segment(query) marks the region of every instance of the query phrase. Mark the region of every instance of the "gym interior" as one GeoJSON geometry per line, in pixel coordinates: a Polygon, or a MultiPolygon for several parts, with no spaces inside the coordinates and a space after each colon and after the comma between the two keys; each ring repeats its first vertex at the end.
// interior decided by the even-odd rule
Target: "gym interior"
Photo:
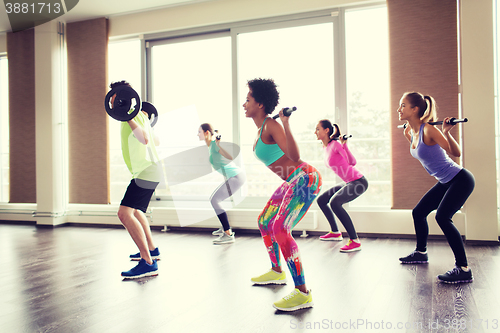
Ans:
{"type": "MultiPolygon", "coordinates": [[[[209,332],[378,331],[382,329],[415,332],[447,331],[486,332],[499,330],[500,269],[499,166],[498,35],[498,1],[445,0],[388,1],[364,0],[186,0],[107,3],[85,0],[57,19],[13,33],[6,12],[0,13],[0,129],[1,133],[0,262],[5,269],[0,273],[0,326],[10,332],[182,332],[205,331],[209,332]],[[338,123],[343,132],[353,136],[347,140],[371,186],[368,192],[346,207],[364,244],[362,252],[339,254],[340,242],[320,242],[317,237],[330,229],[316,202],[293,231],[301,252],[307,283],[313,292],[315,307],[285,314],[272,308],[271,303],[286,294],[288,286],[251,286],[250,277],[270,267],[257,223],[258,215],[281,180],[257,162],[251,150],[257,133],[254,123],[242,114],[249,79],[272,76],[279,86],[283,106],[298,106],[289,119],[303,159],[319,169],[326,189],[339,181],[324,165],[321,148],[312,131],[318,120],[326,118],[338,123]],[[159,113],[155,130],[160,136],[165,161],[177,153],[200,147],[195,133],[202,122],[212,123],[222,132],[222,140],[232,144],[235,160],[247,173],[246,185],[224,204],[236,238],[235,244],[213,245],[211,232],[221,226],[208,199],[222,179],[214,171],[180,180],[167,169],[146,213],[161,253],[158,276],[124,282],[119,273],[129,265],[128,254],[138,251],[116,215],[130,177],[120,152],[119,122],[107,116],[103,102],[111,81],[130,81],[142,100],[154,104],[159,113]],[[403,92],[420,91],[436,98],[439,117],[469,118],[452,131],[462,148],[462,156],[455,161],[475,175],[475,190],[453,220],[463,238],[475,282],[465,285],[442,285],[435,276],[450,268],[454,257],[433,215],[429,215],[429,265],[422,266],[401,265],[397,258],[414,249],[413,207],[435,181],[410,154],[396,114],[403,92]]],[[[193,162],[176,167],[187,171],[193,162]]]]}

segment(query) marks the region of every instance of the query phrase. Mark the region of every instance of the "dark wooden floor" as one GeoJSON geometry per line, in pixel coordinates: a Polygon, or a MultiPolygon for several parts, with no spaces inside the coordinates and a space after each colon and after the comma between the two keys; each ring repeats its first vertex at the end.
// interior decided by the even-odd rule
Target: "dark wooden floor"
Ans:
{"type": "Polygon", "coordinates": [[[290,313],[275,311],[271,304],[290,292],[294,285],[257,287],[251,285],[249,278],[269,270],[270,264],[260,237],[255,234],[238,234],[235,245],[213,246],[211,232],[154,231],[154,236],[162,254],[159,276],[123,282],[119,273],[135,265],[128,260],[128,254],[137,252],[126,230],[117,228],[64,227],[49,229],[26,225],[0,224],[0,332],[149,332],[295,332],[328,331],[351,332],[500,332],[500,249],[495,246],[470,246],[466,248],[475,279],[472,284],[450,285],[438,283],[435,276],[452,268],[454,260],[446,242],[431,241],[428,249],[430,260],[428,265],[400,265],[397,258],[414,250],[414,242],[410,240],[363,238],[361,252],[347,254],[338,252],[341,242],[320,242],[316,237],[296,238],[302,255],[308,287],[313,290],[314,308],[290,313]],[[454,329],[453,320],[462,320],[461,329],[454,329]]]}

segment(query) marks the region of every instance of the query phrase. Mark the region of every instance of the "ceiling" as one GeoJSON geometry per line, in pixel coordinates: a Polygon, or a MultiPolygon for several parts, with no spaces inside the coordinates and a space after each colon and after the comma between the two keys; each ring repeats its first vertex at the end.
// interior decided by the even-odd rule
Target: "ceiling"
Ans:
{"type": "MultiPolygon", "coordinates": [[[[162,8],[183,5],[190,3],[209,1],[213,0],[79,0],[77,5],[70,11],[63,16],[65,22],[71,22],[100,17],[107,17],[119,15],[128,14],[135,12],[151,10],[157,8],[162,8]]],[[[10,23],[5,9],[0,3],[0,33],[4,32],[11,31],[10,23]]]]}

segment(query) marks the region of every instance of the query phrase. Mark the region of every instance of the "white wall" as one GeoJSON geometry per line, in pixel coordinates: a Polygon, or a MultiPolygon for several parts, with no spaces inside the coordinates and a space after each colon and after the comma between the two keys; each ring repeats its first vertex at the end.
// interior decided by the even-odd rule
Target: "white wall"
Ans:
{"type": "Polygon", "coordinates": [[[342,6],[372,3],[380,3],[380,0],[250,0],[218,0],[168,8],[160,10],[110,17],[110,38],[125,36],[185,29],[197,27],[271,17],[275,16],[295,14],[327,9],[342,6]]]}
{"type": "Polygon", "coordinates": [[[470,122],[463,126],[464,138],[463,150],[464,156],[464,166],[474,174],[476,182],[476,188],[466,203],[467,225],[467,239],[478,240],[498,240],[499,230],[498,225],[495,146],[494,66],[493,35],[493,1],[466,1],[460,1],[461,5],[462,80],[463,106],[464,116],[470,118],[470,122]]]}
{"type": "Polygon", "coordinates": [[[36,154],[37,224],[55,225],[65,222],[63,216],[65,212],[67,201],[66,193],[63,189],[64,183],[63,158],[67,158],[67,154],[64,153],[61,142],[68,139],[63,134],[63,126],[64,122],[62,113],[67,111],[62,104],[63,96],[65,92],[63,88],[62,69],[63,62],[60,47],[57,21],[51,21],[35,27],[35,81],[36,121],[36,154]]]}

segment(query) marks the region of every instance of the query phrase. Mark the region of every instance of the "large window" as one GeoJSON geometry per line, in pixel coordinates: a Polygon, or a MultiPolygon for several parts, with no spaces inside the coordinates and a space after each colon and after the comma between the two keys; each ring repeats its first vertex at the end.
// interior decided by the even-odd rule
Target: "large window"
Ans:
{"type": "Polygon", "coordinates": [[[9,101],[8,94],[8,61],[6,56],[0,56],[0,202],[9,202],[9,109],[8,105],[9,101]]]}
{"type": "Polygon", "coordinates": [[[151,43],[149,48],[151,91],[153,102],[159,113],[158,122],[155,127],[155,131],[160,137],[160,146],[161,156],[167,169],[176,172],[175,168],[186,168],[184,164],[197,163],[203,172],[195,172],[193,177],[187,178],[185,182],[176,185],[171,172],[166,172],[167,186],[158,186],[156,196],[178,199],[208,201],[206,200],[223,180],[222,176],[211,168],[208,158],[208,149],[204,141],[199,141],[198,130],[202,123],[210,123],[222,136],[222,141],[234,143],[233,132],[231,50],[231,39],[228,33],[218,33],[188,38],[174,38],[151,43]],[[169,158],[173,156],[180,156],[180,158],[169,158]]]}
{"type": "MultiPolygon", "coordinates": [[[[389,102],[389,68],[387,15],[385,7],[371,7],[363,9],[309,14],[297,17],[270,19],[216,27],[211,33],[210,28],[168,34],[163,37],[156,35],[146,38],[148,95],[159,111],[160,117],[156,128],[163,142],[161,150],[164,157],[203,146],[196,134],[200,123],[208,122],[221,131],[224,141],[233,142],[241,147],[241,163],[247,174],[246,203],[267,199],[282,181],[253,156],[252,149],[258,131],[253,121],[245,118],[242,105],[246,99],[248,79],[259,78],[274,78],[280,92],[280,103],[277,108],[296,106],[298,110],[291,118],[292,131],[299,145],[302,159],[316,167],[323,174],[324,190],[341,181],[324,165],[322,144],[315,137],[314,130],[318,121],[326,118],[339,125],[344,133],[352,134],[349,144],[358,161],[358,167],[371,183],[368,192],[350,205],[360,207],[389,207],[391,200],[390,185],[389,102]]],[[[189,200],[205,198],[222,181],[219,174],[211,172],[185,183],[158,189],[156,194],[161,197],[182,198],[189,200]]]]}
{"type": "MultiPolygon", "coordinates": [[[[133,40],[129,41],[111,42],[108,47],[108,76],[109,82],[112,82],[124,80],[130,83],[135,90],[141,95],[141,44],[139,40],[133,40]]],[[[131,174],[126,166],[122,155],[121,146],[120,128],[121,123],[109,117],[109,133],[108,131],[110,146],[110,195],[112,204],[120,202],[131,179],[131,174]]]]}
{"type": "MultiPolygon", "coordinates": [[[[275,114],[282,108],[296,106],[297,110],[291,117],[290,122],[294,136],[298,143],[302,160],[316,167],[322,175],[327,175],[327,169],[324,164],[321,141],[316,141],[315,128],[319,120],[327,118],[335,122],[334,49],[333,22],[259,31],[245,32],[238,34],[238,61],[239,93],[240,104],[244,103],[248,90],[247,81],[256,78],[273,78],[280,93],[280,102],[276,109],[275,114]]],[[[247,173],[248,197],[269,197],[283,181],[267,169],[253,154],[253,147],[258,131],[253,121],[242,116],[240,122],[240,131],[242,151],[247,173]]],[[[329,179],[324,177],[325,186],[332,185],[335,181],[334,175],[329,179]]],[[[241,105],[239,112],[244,113],[241,105]]]]}
{"type": "Polygon", "coordinates": [[[387,9],[384,7],[347,11],[345,15],[346,47],[346,77],[348,122],[347,127],[349,134],[353,135],[349,142],[352,151],[358,162],[357,166],[367,179],[369,183],[368,191],[357,199],[350,203],[351,207],[383,206],[387,207],[391,206],[390,148],[390,104],[388,26],[387,9]]]}

